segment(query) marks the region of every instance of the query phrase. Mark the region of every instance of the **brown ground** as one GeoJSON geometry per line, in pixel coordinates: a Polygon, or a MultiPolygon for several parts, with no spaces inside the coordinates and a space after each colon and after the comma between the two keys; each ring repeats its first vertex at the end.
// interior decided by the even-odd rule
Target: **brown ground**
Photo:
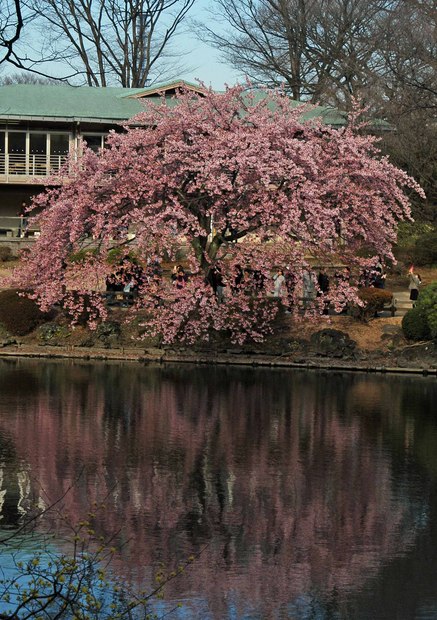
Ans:
{"type": "Polygon", "coordinates": [[[313,322],[304,322],[296,324],[290,323],[290,335],[292,338],[308,340],[312,334],[324,328],[332,328],[347,333],[357,344],[360,349],[368,351],[384,350],[387,346],[387,340],[382,339],[384,332],[384,326],[391,325],[395,326],[399,328],[399,335],[401,332],[401,317],[377,318],[365,323],[360,322],[348,316],[332,316],[321,319],[321,321],[313,322]]]}
{"type": "MultiPolygon", "coordinates": [[[[264,345],[259,345],[252,349],[261,355],[268,350],[283,355],[288,343],[294,341],[298,342],[309,341],[312,334],[325,328],[335,329],[347,333],[357,344],[358,348],[365,357],[371,358],[388,356],[390,363],[397,360],[396,351],[409,346],[402,336],[401,317],[375,318],[365,324],[344,314],[340,316],[322,317],[316,321],[296,321],[287,316],[283,316],[281,333],[264,345]]],[[[58,351],[66,353],[80,348],[85,355],[88,348],[96,353],[99,348],[112,349],[114,353],[134,348],[140,353],[154,344],[138,341],[138,325],[132,324],[123,328],[123,338],[97,339],[84,329],[68,330],[68,336],[57,341],[43,342],[35,333],[19,339],[17,346],[31,350],[33,346],[40,354],[55,345],[58,351]]],[[[407,290],[408,276],[400,276],[389,276],[386,289],[394,291],[407,290]]],[[[421,268],[419,272],[424,285],[437,280],[437,267],[432,268],[421,268]]],[[[113,320],[124,320],[126,309],[113,309],[113,320]]],[[[0,276],[7,273],[14,263],[0,263],[0,276]]],[[[12,352],[14,345],[6,348],[12,352]]]]}

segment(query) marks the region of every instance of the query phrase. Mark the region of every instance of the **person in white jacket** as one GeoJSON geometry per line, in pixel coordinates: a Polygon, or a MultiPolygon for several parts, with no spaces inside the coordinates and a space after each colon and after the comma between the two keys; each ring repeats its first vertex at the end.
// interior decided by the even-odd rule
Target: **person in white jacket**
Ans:
{"type": "Polygon", "coordinates": [[[410,293],[410,300],[415,301],[418,299],[419,291],[419,287],[421,283],[421,279],[419,274],[414,273],[413,269],[409,273],[409,286],[408,286],[410,293]]]}
{"type": "Polygon", "coordinates": [[[273,276],[274,284],[274,297],[278,298],[282,297],[283,291],[285,287],[285,278],[283,270],[278,270],[276,274],[273,276]]]}

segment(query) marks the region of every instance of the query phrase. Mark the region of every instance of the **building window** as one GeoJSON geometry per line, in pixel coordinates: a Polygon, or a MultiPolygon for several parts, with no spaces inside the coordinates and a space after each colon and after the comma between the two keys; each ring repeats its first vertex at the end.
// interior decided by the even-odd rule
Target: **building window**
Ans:
{"type": "Polygon", "coordinates": [[[69,152],[69,136],[65,134],[50,134],[50,149],[51,155],[61,155],[66,156],[69,152]]]}
{"type": "Polygon", "coordinates": [[[70,134],[40,132],[36,131],[9,131],[0,132],[0,174],[5,174],[11,176],[17,175],[40,176],[46,176],[54,172],[58,172],[64,164],[69,153],[70,145],[70,134]]]}
{"type": "Polygon", "coordinates": [[[86,143],[87,147],[97,153],[104,147],[104,143],[105,135],[99,134],[83,134],[82,139],[86,143]]]}
{"type": "Polygon", "coordinates": [[[0,135],[0,174],[4,175],[5,173],[5,132],[1,130],[0,135]]]}
{"type": "Polygon", "coordinates": [[[26,160],[25,156],[26,152],[26,132],[8,132],[8,173],[14,175],[24,175],[27,173],[26,168],[26,160]]]}
{"type": "Polygon", "coordinates": [[[8,154],[24,154],[26,151],[26,133],[22,132],[8,132],[8,154]]]}
{"type": "Polygon", "coordinates": [[[70,143],[70,139],[68,134],[49,134],[50,169],[52,170],[59,171],[63,164],[64,164],[69,153],[70,143]]]}
{"type": "Polygon", "coordinates": [[[43,133],[29,133],[29,175],[38,175],[38,176],[47,174],[47,134],[43,133]]]}

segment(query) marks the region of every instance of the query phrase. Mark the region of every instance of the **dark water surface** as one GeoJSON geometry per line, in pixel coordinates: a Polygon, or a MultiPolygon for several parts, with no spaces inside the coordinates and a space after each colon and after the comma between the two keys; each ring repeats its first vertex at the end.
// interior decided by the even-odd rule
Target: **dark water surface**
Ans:
{"type": "Polygon", "coordinates": [[[203,551],[190,568],[167,587],[164,608],[176,600],[183,605],[171,618],[220,619],[302,619],[381,620],[437,619],[437,382],[435,378],[240,368],[149,367],[133,364],[15,360],[0,360],[0,527],[15,527],[36,500],[43,505],[62,496],[71,484],[64,503],[72,519],[80,520],[93,502],[105,500],[106,509],[96,516],[96,532],[106,534],[120,530],[116,543],[124,542],[115,570],[149,581],[161,561],[169,570],[192,554],[203,551]]]}

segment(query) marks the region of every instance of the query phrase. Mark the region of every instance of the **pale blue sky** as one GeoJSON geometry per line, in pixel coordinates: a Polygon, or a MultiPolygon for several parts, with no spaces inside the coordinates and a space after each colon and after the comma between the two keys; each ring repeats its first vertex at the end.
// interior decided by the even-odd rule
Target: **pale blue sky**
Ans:
{"type": "Polygon", "coordinates": [[[218,52],[202,43],[192,37],[186,39],[186,45],[191,45],[193,50],[186,58],[186,64],[194,68],[186,71],[180,76],[187,80],[192,81],[198,79],[204,82],[206,86],[210,86],[216,90],[223,90],[225,84],[232,85],[242,80],[230,67],[220,60],[218,52]]]}
{"type": "MultiPolygon", "coordinates": [[[[198,40],[193,31],[193,20],[209,23],[214,22],[214,26],[219,27],[218,20],[213,18],[208,12],[208,7],[212,0],[196,0],[196,1],[183,26],[173,41],[173,51],[181,54],[180,63],[186,69],[176,73],[178,77],[191,81],[200,80],[216,90],[223,90],[226,84],[231,85],[244,80],[244,76],[240,76],[221,60],[219,52],[198,40]]],[[[68,74],[70,69],[61,63],[48,63],[45,67],[46,71],[54,76],[60,76],[68,74]]],[[[20,42],[22,50],[35,57],[37,53],[32,50],[32,38],[36,35],[28,29],[20,42]]],[[[2,65],[2,75],[18,72],[16,68],[8,65],[2,65]]],[[[39,46],[35,44],[35,50],[39,46]]]]}
{"type": "MultiPolygon", "coordinates": [[[[189,52],[186,58],[186,65],[192,68],[183,73],[182,77],[188,80],[200,79],[207,85],[219,90],[223,89],[225,84],[232,85],[241,80],[245,76],[239,76],[230,66],[225,64],[220,58],[220,53],[211,47],[199,41],[193,32],[187,24],[185,31],[177,37],[175,44],[175,48],[181,48],[189,52]]],[[[214,20],[214,27],[219,29],[220,25],[211,15],[207,10],[211,4],[211,0],[196,0],[190,14],[190,22],[197,21],[210,24],[214,20]]]]}

